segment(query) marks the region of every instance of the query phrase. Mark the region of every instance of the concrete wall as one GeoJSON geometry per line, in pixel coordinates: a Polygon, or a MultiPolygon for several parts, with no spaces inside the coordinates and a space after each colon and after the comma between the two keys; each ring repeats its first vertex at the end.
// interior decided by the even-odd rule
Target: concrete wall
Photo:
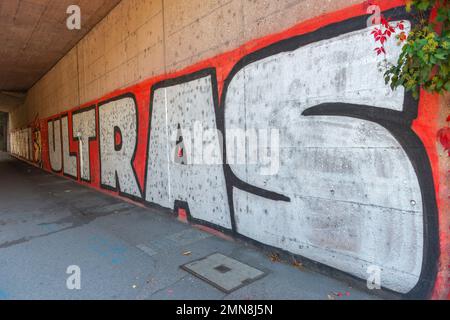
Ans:
{"type": "Polygon", "coordinates": [[[26,128],[21,130],[17,130],[10,133],[11,143],[11,147],[10,151],[12,154],[29,161],[33,160],[32,132],[31,128],[26,128]]]}
{"type": "Polygon", "coordinates": [[[205,0],[124,0],[83,39],[47,74],[30,90],[24,106],[12,113],[11,123],[14,129],[25,126],[37,116],[46,117],[97,98],[116,89],[137,83],[147,78],[186,67],[204,59],[237,47],[250,40],[286,29],[297,23],[315,16],[361,2],[357,0],[328,0],[324,1],[300,0],[205,0]]]}
{"type": "MultiPolygon", "coordinates": [[[[417,297],[444,297],[448,289],[445,275],[448,258],[446,199],[438,192],[440,184],[445,184],[436,136],[441,124],[442,100],[424,93],[417,102],[402,90],[389,91],[376,67],[380,59],[373,52],[373,44],[367,24],[366,6],[358,1],[237,1],[124,0],[30,91],[23,107],[11,115],[13,125],[21,128],[37,118],[42,138],[42,161],[44,168],[123,197],[187,215],[189,221],[289,252],[364,280],[369,269],[380,268],[383,287],[403,295],[417,297]]],[[[392,20],[410,20],[398,1],[379,1],[392,20]]],[[[395,60],[400,49],[392,42],[387,45],[389,59],[395,60]]]]}

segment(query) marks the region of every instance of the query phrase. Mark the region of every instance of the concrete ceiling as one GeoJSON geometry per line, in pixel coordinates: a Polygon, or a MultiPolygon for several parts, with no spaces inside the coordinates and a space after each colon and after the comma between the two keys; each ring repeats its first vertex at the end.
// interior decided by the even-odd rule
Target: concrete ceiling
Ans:
{"type": "Polygon", "coordinates": [[[71,48],[120,2],[120,0],[0,0],[0,92],[5,91],[25,92],[59,61],[71,48]],[[74,4],[81,8],[81,30],[69,30],[66,26],[66,20],[69,16],[66,12],[68,6],[74,4]]]}
{"type": "Polygon", "coordinates": [[[25,94],[21,93],[13,92],[9,92],[3,91],[1,92],[0,93],[0,112],[10,112],[15,108],[23,104],[25,99],[25,94]]]}

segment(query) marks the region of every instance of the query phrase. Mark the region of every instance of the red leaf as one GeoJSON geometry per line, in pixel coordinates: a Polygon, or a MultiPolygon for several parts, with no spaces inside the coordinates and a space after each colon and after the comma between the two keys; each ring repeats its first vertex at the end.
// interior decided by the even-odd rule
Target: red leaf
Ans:
{"type": "Polygon", "coordinates": [[[399,36],[399,40],[401,41],[405,41],[407,38],[406,34],[404,33],[406,32],[401,32],[399,36]]]}
{"type": "Polygon", "coordinates": [[[376,30],[375,28],[373,32],[372,30],[372,33],[374,36],[375,37],[379,36],[383,33],[382,32],[380,29],[376,28],[376,30]]]}

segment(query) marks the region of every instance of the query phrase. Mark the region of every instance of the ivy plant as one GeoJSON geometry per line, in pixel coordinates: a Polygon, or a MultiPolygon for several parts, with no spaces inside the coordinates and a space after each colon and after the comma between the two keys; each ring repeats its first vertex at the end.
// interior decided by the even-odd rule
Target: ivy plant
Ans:
{"type": "Polygon", "coordinates": [[[402,47],[398,60],[395,64],[389,63],[385,60],[384,74],[386,83],[393,89],[403,86],[407,91],[411,91],[414,98],[418,99],[421,88],[428,92],[442,94],[450,90],[450,82],[449,78],[450,66],[450,2],[446,0],[409,0],[406,7],[416,22],[407,36],[404,30],[404,21],[394,24],[381,16],[381,27],[376,27],[372,33],[376,41],[380,46],[374,49],[379,54],[386,54],[385,43],[390,36],[395,36],[402,47]],[[431,10],[436,10],[436,18],[432,20],[426,18],[431,10]]]}

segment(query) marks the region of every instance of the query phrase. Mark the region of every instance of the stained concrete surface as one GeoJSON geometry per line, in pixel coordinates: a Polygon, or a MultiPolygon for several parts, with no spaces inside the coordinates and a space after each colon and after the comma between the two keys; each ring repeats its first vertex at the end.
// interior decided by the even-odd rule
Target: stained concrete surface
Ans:
{"type": "Polygon", "coordinates": [[[378,297],[351,287],[346,283],[306,269],[298,269],[287,263],[271,261],[263,251],[245,243],[228,241],[196,229],[154,209],[142,208],[77,184],[70,180],[52,175],[18,160],[4,153],[0,153],[0,299],[327,299],[331,296],[337,300],[352,299],[374,299],[378,297]],[[267,276],[230,294],[226,294],[179,268],[183,264],[209,255],[215,252],[219,252],[254,267],[268,272],[267,276]],[[66,271],[69,265],[78,265],[81,270],[81,290],[69,290],[66,285],[67,277],[66,271]],[[343,292],[343,297],[335,296],[337,292],[343,292]],[[188,250],[191,254],[185,255],[188,250]]]}
{"type": "Polygon", "coordinates": [[[62,1],[36,0],[30,1],[16,0],[0,1],[0,43],[2,43],[2,58],[0,62],[0,90],[17,91],[26,91],[43,76],[100,21],[118,4],[121,0],[94,0],[84,1],[80,0],[62,1]],[[77,30],[69,30],[65,24],[70,15],[67,12],[69,5],[78,5],[80,9],[81,28],[77,30]]]}

